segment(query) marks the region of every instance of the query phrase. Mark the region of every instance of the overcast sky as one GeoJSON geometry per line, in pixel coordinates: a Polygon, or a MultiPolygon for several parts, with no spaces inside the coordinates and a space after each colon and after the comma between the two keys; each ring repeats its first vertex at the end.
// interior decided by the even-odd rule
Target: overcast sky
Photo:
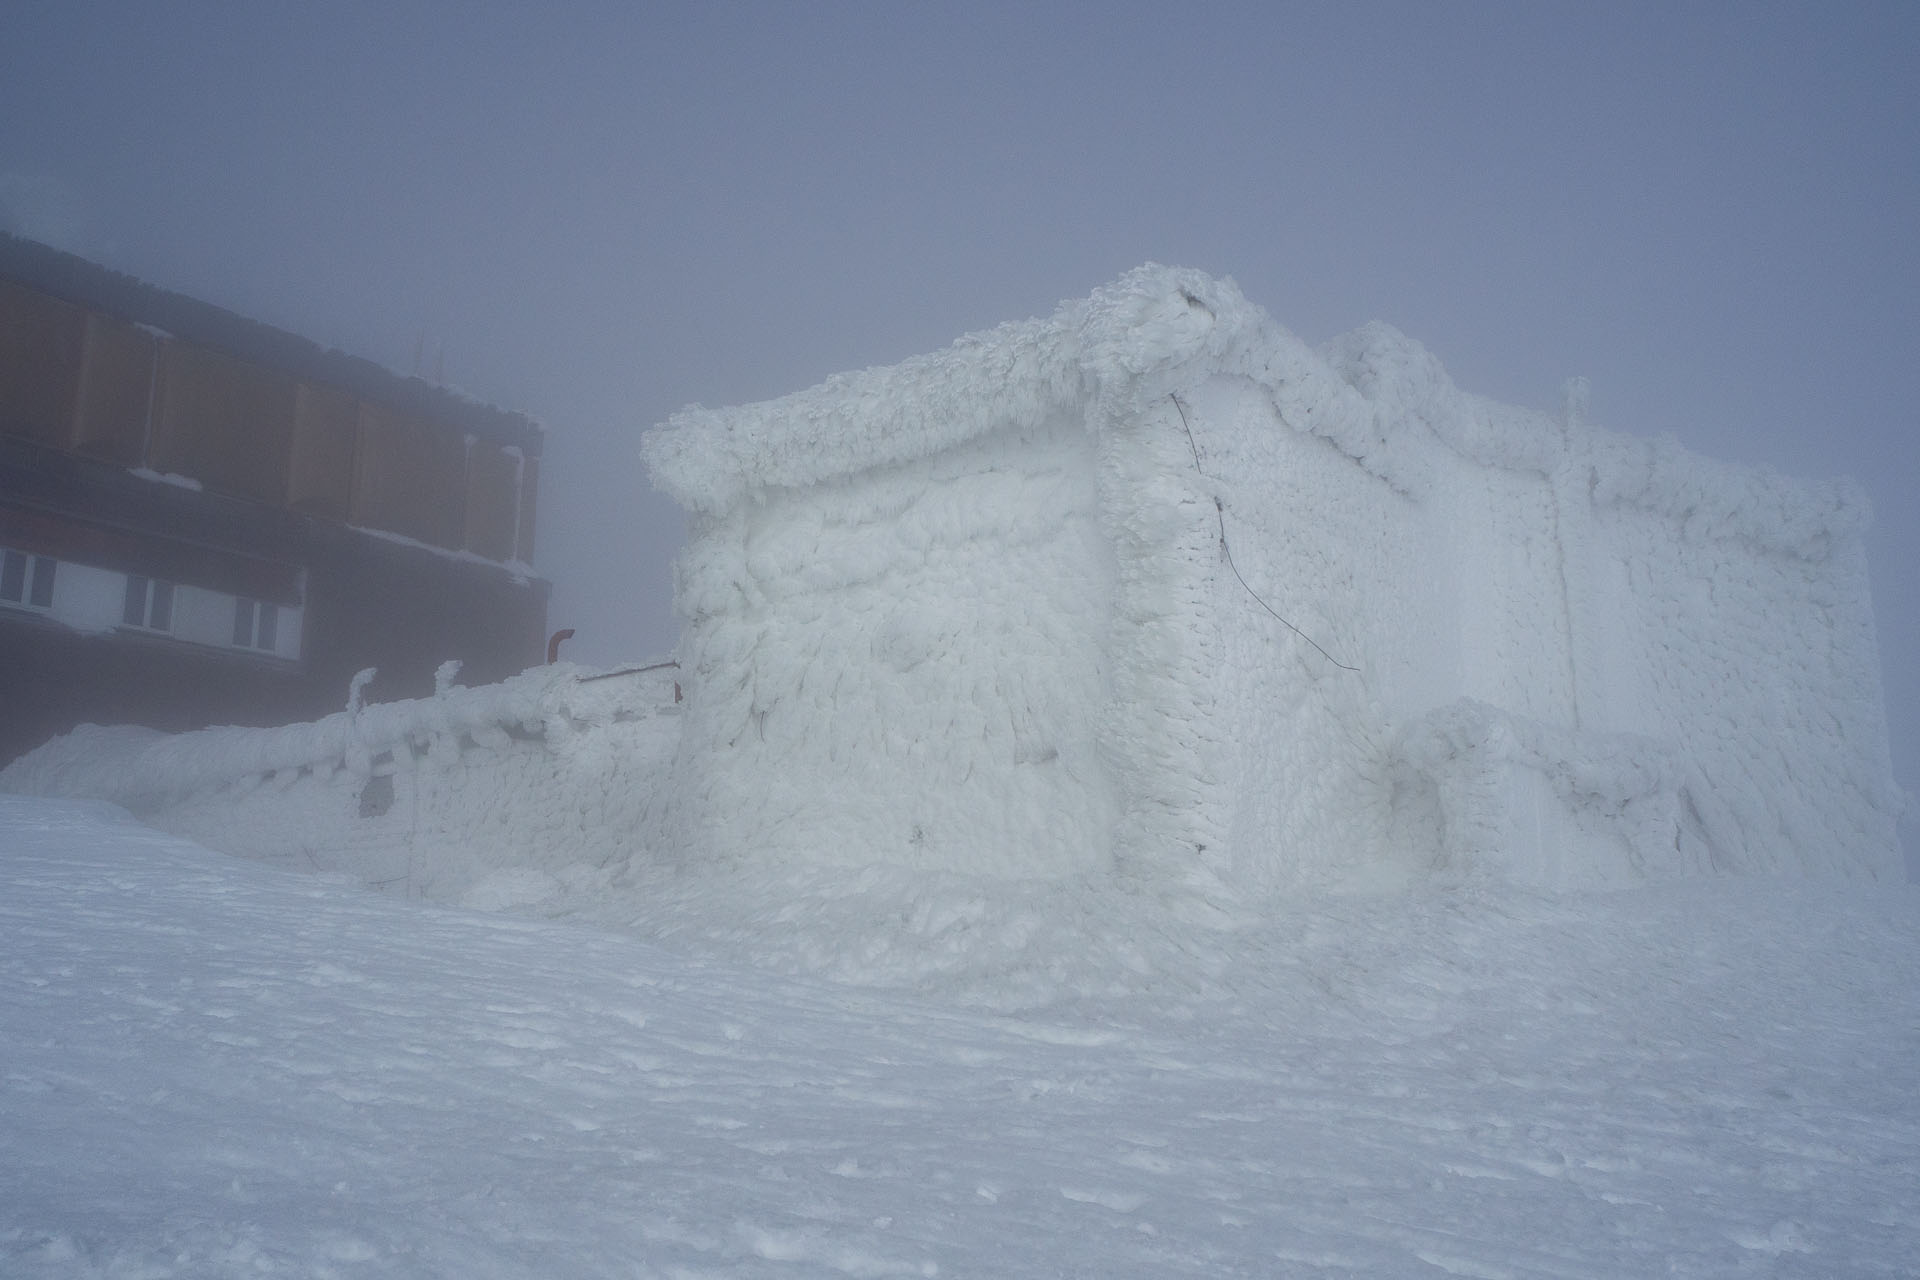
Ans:
{"type": "Polygon", "coordinates": [[[1148,259],[1223,273],[1310,343],[1378,317],[1424,342],[1466,390],[1552,409],[1569,374],[1591,378],[1595,422],[1798,475],[1856,475],[1878,508],[1870,547],[1899,778],[1920,791],[1920,587],[1913,569],[1920,515],[1908,496],[1920,474],[1920,4],[871,4],[191,4],[8,0],[0,10],[0,221],[149,279],[401,369],[428,373],[548,424],[538,564],[555,582],[551,623],[578,628],[568,656],[611,663],[671,649],[670,565],[681,523],[637,463],[637,433],[686,403],[728,404],[785,394],[842,369],[892,362],[1004,320],[1042,314],[1148,259]]]}

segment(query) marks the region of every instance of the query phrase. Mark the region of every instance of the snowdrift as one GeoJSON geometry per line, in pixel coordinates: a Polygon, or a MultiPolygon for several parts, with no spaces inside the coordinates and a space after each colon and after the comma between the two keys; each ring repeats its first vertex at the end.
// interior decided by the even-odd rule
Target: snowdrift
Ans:
{"type": "Polygon", "coordinates": [[[0,791],[113,801],[164,830],[193,838],[217,850],[302,870],[344,874],[391,892],[490,909],[537,904],[569,888],[590,894],[638,848],[656,847],[658,786],[677,735],[671,668],[603,673],[565,663],[531,670],[498,684],[466,689],[444,680],[434,697],[349,707],[317,722],[266,729],[220,727],[168,736],[139,728],[85,725],[0,770],[0,791]]]}

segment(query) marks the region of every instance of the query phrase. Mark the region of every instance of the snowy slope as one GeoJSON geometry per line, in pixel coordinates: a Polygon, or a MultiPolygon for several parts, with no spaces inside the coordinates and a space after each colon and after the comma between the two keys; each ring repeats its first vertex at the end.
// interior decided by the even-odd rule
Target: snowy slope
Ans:
{"type": "Polygon", "coordinates": [[[0,822],[0,1273],[9,1277],[444,1276],[1899,1276],[1920,1256],[1920,890],[1755,878],[1554,897],[1480,884],[1395,898],[1329,899],[1225,936],[1229,974],[1067,997],[1016,1018],[762,973],[575,926],[424,906],[209,853],[98,804],[2,797],[0,822]]]}

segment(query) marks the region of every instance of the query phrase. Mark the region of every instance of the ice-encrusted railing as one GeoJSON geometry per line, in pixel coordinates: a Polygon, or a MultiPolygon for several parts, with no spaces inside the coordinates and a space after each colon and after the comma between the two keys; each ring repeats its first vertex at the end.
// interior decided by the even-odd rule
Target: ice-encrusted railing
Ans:
{"type": "Polygon", "coordinates": [[[84,725],[33,750],[0,771],[0,791],[112,801],[137,812],[155,810],[198,793],[282,777],[345,771],[368,778],[381,768],[448,765],[473,746],[503,751],[517,738],[554,742],[590,726],[658,714],[670,709],[671,664],[663,663],[603,673],[561,662],[532,669],[494,684],[470,688],[451,684],[451,671],[443,666],[433,696],[365,705],[359,695],[370,673],[356,677],[346,709],[315,721],[268,728],[218,727],[172,734],[130,726],[84,725]]]}

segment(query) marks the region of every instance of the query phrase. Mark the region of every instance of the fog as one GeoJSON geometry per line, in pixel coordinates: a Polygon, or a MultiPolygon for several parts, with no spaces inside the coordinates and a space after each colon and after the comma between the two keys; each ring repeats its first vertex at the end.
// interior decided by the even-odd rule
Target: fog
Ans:
{"type": "Polygon", "coordinates": [[[682,523],[637,462],[637,433],[687,402],[726,404],[781,395],[844,369],[892,362],[1001,321],[1043,313],[1148,259],[1224,273],[1310,343],[1380,318],[1427,344],[1467,390],[1550,408],[1571,374],[1590,378],[1594,422],[1797,475],[1859,477],[1878,509],[1870,547],[1898,779],[1920,792],[1920,588],[1908,564],[1919,539],[1920,422],[1909,380],[1920,327],[1920,10],[1910,6],[1219,5],[1188,15],[1160,5],[717,6],[195,5],[12,3],[0,29],[0,224],[323,342],[533,415],[547,424],[537,564],[555,582],[550,626],[575,628],[567,655],[606,664],[664,653],[675,643],[670,570],[682,523]]]}

